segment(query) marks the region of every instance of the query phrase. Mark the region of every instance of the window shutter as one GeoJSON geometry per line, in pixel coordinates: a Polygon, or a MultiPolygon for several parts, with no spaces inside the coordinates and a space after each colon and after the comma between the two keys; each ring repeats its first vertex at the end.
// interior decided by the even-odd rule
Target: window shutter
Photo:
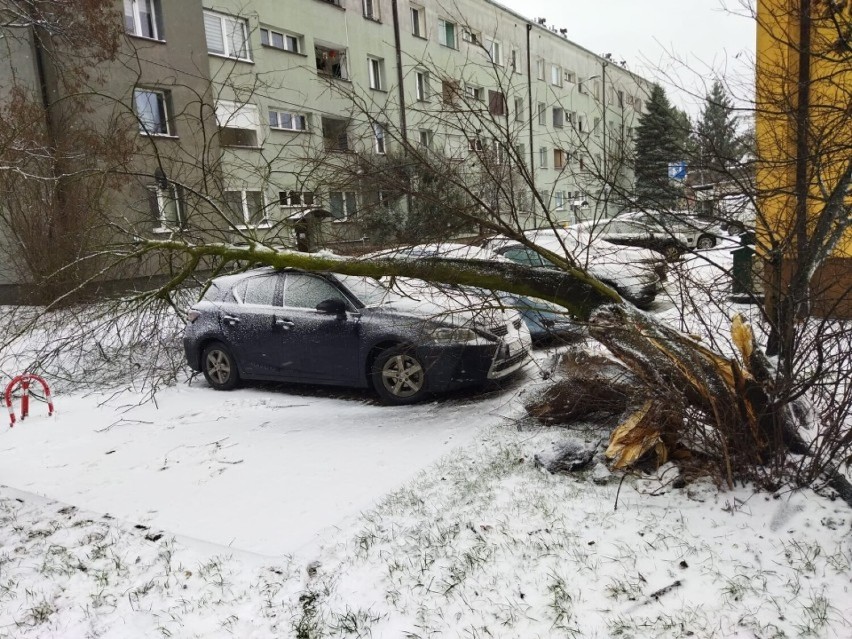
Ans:
{"type": "Polygon", "coordinates": [[[204,23],[208,49],[208,52],[221,54],[225,55],[225,47],[222,29],[221,18],[214,14],[205,13],[204,18],[204,23]]]}

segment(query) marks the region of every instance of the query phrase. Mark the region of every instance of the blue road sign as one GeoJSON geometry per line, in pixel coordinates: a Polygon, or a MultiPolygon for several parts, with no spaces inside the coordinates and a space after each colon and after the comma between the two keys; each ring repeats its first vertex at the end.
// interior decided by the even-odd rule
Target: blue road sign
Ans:
{"type": "Polygon", "coordinates": [[[687,162],[683,161],[673,162],[668,164],[668,177],[675,180],[682,181],[686,179],[687,173],[687,162]]]}

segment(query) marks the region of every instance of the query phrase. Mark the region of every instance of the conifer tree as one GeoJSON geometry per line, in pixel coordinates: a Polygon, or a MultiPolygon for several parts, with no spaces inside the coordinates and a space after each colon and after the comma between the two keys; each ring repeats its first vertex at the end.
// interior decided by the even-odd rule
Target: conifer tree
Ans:
{"type": "Polygon", "coordinates": [[[737,131],[738,119],[734,114],[734,107],[721,82],[717,80],[713,84],[710,92],[707,96],[696,129],[696,138],[697,154],[695,163],[701,174],[701,182],[713,182],[723,179],[727,167],[739,161],[743,152],[743,145],[737,131]]]}
{"type": "Polygon", "coordinates": [[[640,117],[636,133],[635,152],[635,168],[637,204],[642,208],[655,209],[669,209],[675,207],[682,188],[668,177],[668,167],[670,163],[685,160],[689,123],[689,119],[671,105],[662,87],[655,85],[652,89],[647,105],[647,111],[640,117]]]}

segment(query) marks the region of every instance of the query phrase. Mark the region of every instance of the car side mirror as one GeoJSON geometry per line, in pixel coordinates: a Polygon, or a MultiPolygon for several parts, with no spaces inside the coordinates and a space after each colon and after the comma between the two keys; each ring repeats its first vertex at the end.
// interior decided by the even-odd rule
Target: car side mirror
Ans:
{"type": "Polygon", "coordinates": [[[340,299],[331,298],[322,301],[315,307],[317,311],[321,313],[340,316],[345,315],[346,309],[346,305],[344,301],[340,299]]]}

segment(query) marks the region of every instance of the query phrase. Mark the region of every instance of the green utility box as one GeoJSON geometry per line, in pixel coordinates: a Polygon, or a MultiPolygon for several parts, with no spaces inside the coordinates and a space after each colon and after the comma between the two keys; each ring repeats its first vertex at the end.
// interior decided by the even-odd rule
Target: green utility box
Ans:
{"type": "Polygon", "coordinates": [[[732,251],[733,258],[732,277],[732,288],[731,292],[733,296],[752,295],[756,293],[754,278],[754,256],[756,251],[753,247],[755,240],[755,236],[753,232],[749,232],[742,235],[740,239],[742,246],[732,251]]]}

